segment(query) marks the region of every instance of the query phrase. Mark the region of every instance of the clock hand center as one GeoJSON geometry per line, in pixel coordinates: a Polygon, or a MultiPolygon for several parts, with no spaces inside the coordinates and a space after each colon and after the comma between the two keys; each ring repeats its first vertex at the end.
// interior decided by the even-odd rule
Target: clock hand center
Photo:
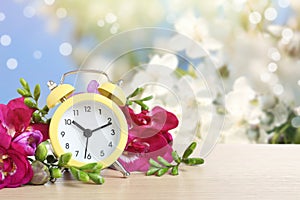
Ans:
{"type": "Polygon", "coordinates": [[[91,137],[93,132],[91,132],[93,131],[89,129],[85,129],[83,133],[85,137],[89,138],[90,137],[91,137]]]}
{"type": "Polygon", "coordinates": [[[113,123],[109,122],[108,123],[97,128],[91,131],[91,133],[92,133],[99,130],[104,128],[112,124],[113,123]]]}
{"type": "Polygon", "coordinates": [[[75,121],[73,119],[72,123],[77,127],[83,131],[84,136],[88,138],[92,136],[92,130],[90,129],[86,129],[84,128],[79,124],[75,121]]]}

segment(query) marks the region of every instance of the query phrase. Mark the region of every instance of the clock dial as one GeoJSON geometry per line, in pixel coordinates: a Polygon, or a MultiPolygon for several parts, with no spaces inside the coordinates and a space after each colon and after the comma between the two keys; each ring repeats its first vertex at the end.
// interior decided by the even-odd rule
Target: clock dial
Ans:
{"type": "Polygon", "coordinates": [[[61,117],[58,124],[58,137],[59,143],[64,152],[71,152],[73,155],[73,159],[82,162],[97,162],[105,159],[113,153],[117,147],[120,139],[120,135],[121,131],[119,118],[115,114],[111,108],[101,102],[89,100],[85,100],[75,103],[66,110],[61,117]]]}

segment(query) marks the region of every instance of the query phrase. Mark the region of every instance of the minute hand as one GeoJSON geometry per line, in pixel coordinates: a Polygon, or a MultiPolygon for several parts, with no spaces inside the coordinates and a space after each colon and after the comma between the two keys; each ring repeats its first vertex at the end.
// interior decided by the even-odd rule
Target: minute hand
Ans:
{"type": "Polygon", "coordinates": [[[109,123],[108,123],[97,128],[91,131],[92,133],[106,127],[112,124],[110,121],[109,123]]]}

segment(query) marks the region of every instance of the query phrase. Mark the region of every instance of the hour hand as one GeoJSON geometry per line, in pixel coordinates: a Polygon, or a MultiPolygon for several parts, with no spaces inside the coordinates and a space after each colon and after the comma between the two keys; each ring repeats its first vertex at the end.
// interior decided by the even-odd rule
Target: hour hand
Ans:
{"type": "Polygon", "coordinates": [[[87,130],[84,128],[79,124],[75,121],[73,119],[72,123],[76,126],[83,131],[87,130]]]}
{"type": "Polygon", "coordinates": [[[97,131],[106,127],[112,124],[112,122],[108,122],[108,123],[97,128],[91,131],[93,132],[97,131]]]}

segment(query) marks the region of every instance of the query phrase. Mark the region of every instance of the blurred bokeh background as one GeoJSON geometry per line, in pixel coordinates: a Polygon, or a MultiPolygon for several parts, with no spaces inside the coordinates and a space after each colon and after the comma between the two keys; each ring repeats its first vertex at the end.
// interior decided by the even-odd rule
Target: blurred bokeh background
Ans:
{"type": "MultiPolygon", "coordinates": [[[[104,55],[97,54],[97,47],[111,37],[129,30],[146,27],[156,27],[175,31],[191,39],[205,50],[214,66],[216,79],[221,79],[225,92],[215,92],[207,99],[203,88],[210,91],[211,84],[206,88],[202,80],[198,81],[196,73],[187,62],[182,61],[178,55],[182,53],[193,61],[200,72],[208,67],[201,68],[202,65],[207,65],[204,54],[195,50],[193,44],[182,43],[176,34],[167,37],[158,32],[148,39],[157,44],[174,43],[174,53],[147,50],[129,54],[118,62],[119,67],[108,72],[115,80],[137,65],[152,64],[165,65],[177,73],[179,82],[174,87],[180,91],[180,80],[188,80],[195,94],[186,109],[192,111],[200,107],[213,106],[216,114],[225,118],[219,142],[228,143],[300,143],[300,112],[298,108],[300,101],[300,16],[300,4],[298,0],[213,0],[209,1],[185,0],[122,1],[116,0],[13,0],[0,2],[0,103],[5,103],[18,96],[15,89],[19,87],[19,78],[23,77],[31,84],[41,83],[44,100],[48,91],[46,84],[49,79],[58,81],[63,73],[88,65],[94,66],[106,59],[104,55]]],[[[211,119],[211,109],[199,110],[199,123],[198,116],[191,119],[197,121],[190,127],[200,140],[212,124],[206,125],[207,118],[211,119]]],[[[129,78],[136,81],[136,77],[144,77],[142,73],[147,73],[162,79],[166,72],[158,73],[145,70],[136,72],[129,78]]],[[[116,45],[107,50],[113,53],[113,49],[136,42],[134,37],[116,45]]],[[[159,102],[172,109],[172,102],[163,100],[159,102]]],[[[179,109],[173,106],[174,111],[179,109]]]]}

